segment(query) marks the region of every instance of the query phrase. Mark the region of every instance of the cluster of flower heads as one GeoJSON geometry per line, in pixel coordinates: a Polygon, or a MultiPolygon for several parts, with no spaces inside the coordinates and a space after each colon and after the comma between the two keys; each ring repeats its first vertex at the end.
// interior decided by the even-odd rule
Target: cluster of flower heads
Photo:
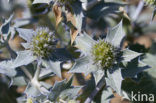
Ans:
{"type": "Polygon", "coordinates": [[[56,47],[57,41],[55,37],[53,32],[49,32],[51,31],[47,28],[38,28],[36,31],[35,36],[34,34],[32,40],[31,44],[31,48],[29,48],[33,51],[34,55],[43,57],[47,57],[56,47]]]}
{"type": "Polygon", "coordinates": [[[144,0],[144,2],[148,5],[156,5],[156,1],[154,0],[144,0]]]}
{"type": "Polygon", "coordinates": [[[112,45],[108,43],[103,40],[100,40],[99,42],[94,45],[93,44],[92,50],[92,52],[91,50],[94,60],[95,64],[96,64],[104,69],[106,69],[110,68],[113,64],[115,60],[115,51],[114,53],[115,49],[112,45]]]}

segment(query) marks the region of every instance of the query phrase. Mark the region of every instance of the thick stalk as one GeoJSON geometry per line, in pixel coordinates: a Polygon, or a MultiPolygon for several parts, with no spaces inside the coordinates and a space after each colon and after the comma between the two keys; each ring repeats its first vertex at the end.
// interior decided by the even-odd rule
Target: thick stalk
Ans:
{"type": "Polygon", "coordinates": [[[103,76],[101,80],[99,82],[96,87],[91,94],[85,101],[84,103],[91,103],[91,102],[100,90],[106,85],[105,76],[103,76]]]}
{"type": "Polygon", "coordinates": [[[135,12],[134,13],[133,17],[132,18],[133,21],[136,21],[144,6],[144,2],[145,1],[141,0],[140,1],[135,12]]]}
{"type": "Polygon", "coordinates": [[[32,80],[33,77],[32,76],[25,66],[21,66],[21,69],[30,80],[32,80]]]}

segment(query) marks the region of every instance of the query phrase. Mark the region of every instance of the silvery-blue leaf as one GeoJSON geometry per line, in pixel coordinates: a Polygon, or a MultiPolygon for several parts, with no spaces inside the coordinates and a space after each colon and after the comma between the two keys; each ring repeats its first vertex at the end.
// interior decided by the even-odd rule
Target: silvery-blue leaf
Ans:
{"type": "Polygon", "coordinates": [[[147,53],[142,61],[150,66],[151,66],[151,68],[145,71],[149,74],[151,74],[149,75],[155,78],[156,78],[156,65],[155,61],[156,59],[156,55],[154,55],[147,53]]]}
{"type": "Polygon", "coordinates": [[[30,43],[21,43],[21,44],[25,49],[29,49],[30,47],[30,43]]]}
{"type": "Polygon", "coordinates": [[[49,60],[42,60],[43,65],[48,69],[51,69],[55,74],[61,78],[62,77],[61,74],[60,62],[56,61],[58,62],[54,62],[48,59],[49,60]]]}
{"type": "Polygon", "coordinates": [[[32,4],[44,3],[49,4],[54,0],[34,0],[32,4]]]}
{"type": "Polygon", "coordinates": [[[102,70],[98,70],[94,72],[93,71],[93,75],[95,80],[96,86],[97,84],[101,79],[104,75],[104,71],[102,70]]]}
{"type": "Polygon", "coordinates": [[[142,53],[138,53],[134,51],[127,49],[122,50],[123,53],[122,56],[123,61],[129,62],[135,58],[141,55],[142,55],[142,53]]]}
{"type": "Polygon", "coordinates": [[[126,99],[130,100],[128,95],[127,92],[126,93],[123,89],[122,93],[123,95],[121,96],[125,99],[126,99]]]}
{"type": "Polygon", "coordinates": [[[107,88],[102,91],[101,99],[101,103],[110,103],[110,101],[114,96],[112,92],[112,88],[110,87],[105,87],[107,88]]]}
{"type": "Polygon", "coordinates": [[[51,87],[52,89],[52,85],[45,82],[42,82],[41,80],[40,84],[45,87],[45,88],[49,90],[51,87]]]}
{"type": "Polygon", "coordinates": [[[60,94],[62,90],[63,91],[65,88],[64,89],[65,81],[64,79],[63,81],[57,82],[55,82],[54,86],[51,91],[50,95],[48,96],[51,101],[55,101],[60,94]]]}
{"type": "Polygon", "coordinates": [[[128,78],[128,77],[132,78],[137,76],[138,73],[142,72],[142,71],[150,68],[148,65],[139,60],[139,62],[136,58],[136,60],[132,61],[129,63],[127,65],[124,70],[123,68],[122,70],[122,74],[123,78],[128,78]]]}
{"type": "Polygon", "coordinates": [[[85,53],[89,53],[91,51],[92,47],[93,44],[96,43],[90,36],[85,33],[81,34],[79,37],[78,35],[75,41],[76,43],[76,47],[80,49],[85,53]]]}
{"type": "Polygon", "coordinates": [[[16,70],[12,68],[6,68],[4,69],[0,67],[0,73],[6,75],[10,77],[12,77],[16,75],[16,70]]]}
{"type": "Polygon", "coordinates": [[[104,2],[108,2],[115,3],[120,3],[124,4],[125,3],[121,0],[104,0],[104,2]]]}
{"type": "Polygon", "coordinates": [[[27,85],[27,83],[24,76],[17,76],[16,78],[16,76],[12,78],[13,82],[12,80],[13,83],[11,85],[19,86],[23,86],[27,85]]]}
{"type": "Polygon", "coordinates": [[[96,65],[91,64],[90,61],[91,58],[88,56],[85,56],[81,57],[75,60],[75,64],[73,66],[70,70],[69,73],[85,73],[83,74],[87,75],[92,72],[96,71],[97,69],[96,65]]]}
{"type": "Polygon", "coordinates": [[[19,34],[19,36],[28,42],[31,42],[32,38],[34,34],[34,31],[30,29],[25,29],[19,28],[15,28],[15,29],[19,34]]]}
{"type": "Polygon", "coordinates": [[[76,28],[77,28],[80,33],[81,31],[83,20],[84,15],[83,14],[81,4],[79,1],[76,1],[71,5],[72,9],[73,13],[74,13],[76,24],[76,28]]]}
{"type": "Polygon", "coordinates": [[[63,80],[58,82],[56,81],[51,91],[51,92],[48,97],[51,101],[55,101],[60,94],[60,93],[66,89],[70,88],[72,83],[73,78],[72,76],[68,82],[65,81],[67,80],[63,80]]]}
{"type": "Polygon", "coordinates": [[[119,7],[123,6],[123,4],[117,3],[105,3],[104,0],[101,0],[99,4],[98,2],[96,5],[86,12],[86,15],[90,18],[94,19],[95,20],[99,20],[101,17],[106,16],[109,14],[114,13],[119,11],[119,7]]]}
{"type": "Polygon", "coordinates": [[[4,61],[0,62],[0,67],[3,68],[13,68],[13,60],[7,60],[9,61],[4,61]]]}
{"type": "Polygon", "coordinates": [[[27,85],[25,92],[24,90],[24,93],[26,93],[28,97],[36,97],[41,95],[40,91],[30,83],[27,85]]]}
{"type": "Polygon", "coordinates": [[[42,68],[39,76],[39,79],[43,79],[51,76],[55,76],[55,75],[52,69],[43,68],[43,70],[42,68]]]}
{"type": "Polygon", "coordinates": [[[4,24],[3,23],[1,27],[0,30],[1,28],[1,33],[5,35],[7,35],[9,31],[10,25],[10,23],[14,15],[13,13],[9,18],[10,19],[6,20],[4,24]]]}
{"type": "MultiPolygon", "coordinates": [[[[81,2],[85,3],[85,2],[88,2],[88,0],[79,0],[81,2]]],[[[90,1],[91,1],[91,0],[90,1]]],[[[93,1],[93,0],[92,0],[93,1]]]]}
{"type": "Polygon", "coordinates": [[[120,96],[121,94],[121,87],[123,78],[121,72],[121,68],[118,67],[118,66],[114,66],[116,67],[112,67],[116,70],[112,73],[111,72],[107,72],[108,78],[106,78],[106,84],[113,88],[120,96]]]}
{"type": "Polygon", "coordinates": [[[66,89],[62,92],[61,92],[59,97],[64,100],[64,99],[67,100],[74,100],[78,97],[78,93],[82,88],[82,86],[77,86],[79,87],[72,87],[68,89],[66,89]]]}
{"type": "MultiPolygon", "coordinates": [[[[29,24],[35,23],[37,20],[34,19],[29,17],[28,19],[17,19],[13,22],[15,23],[14,26],[15,27],[17,28],[25,26],[29,24]]],[[[24,14],[25,14],[25,13],[24,12],[24,14]]]]}
{"type": "Polygon", "coordinates": [[[4,61],[0,62],[0,73],[4,74],[10,77],[11,77],[15,76],[17,72],[16,72],[15,68],[11,68],[13,67],[13,61],[11,60],[9,61],[4,61]]]}
{"type": "Polygon", "coordinates": [[[46,95],[40,94],[42,95],[35,97],[37,98],[32,98],[36,100],[32,102],[35,103],[52,103],[52,102],[48,100],[46,95]]]}
{"type": "Polygon", "coordinates": [[[106,41],[113,45],[113,46],[118,47],[122,47],[124,36],[125,38],[125,33],[124,33],[122,25],[122,20],[118,25],[109,30],[109,31],[106,37],[106,41]]]}
{"type": "Polygon", "coordinates": [[[17,52],[17,56],[15,60],[14,61],[14,67],[17,67],[30,64],[31,63],[36,60],[36,57],[33,56],[33,52],[29,50],[24,50],[26,51],[21,51],[17,52]]]}

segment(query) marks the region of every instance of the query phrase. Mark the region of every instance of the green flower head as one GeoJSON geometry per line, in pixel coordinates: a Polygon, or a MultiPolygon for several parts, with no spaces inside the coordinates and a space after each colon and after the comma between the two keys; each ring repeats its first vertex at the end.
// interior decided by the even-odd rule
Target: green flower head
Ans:
{"type": "Polygon", "coordinates": [[[32,44],[31,49],[34,53],[34,55],[43,57],[47,57],[53,50],[54,48],[55,50],[56,44],[57,43],[55,37],[54,38],[54,33],[50,32],[48,28],[40,28],[36,30],[36,35],[33,36],[31,44],[31,46],[32,44]]]}
{"type": "Polygon", "coordinates": [[[92,46],[92,50],[91,50],[94,60],[95,63],[97,64],[101,67],[105,69],[106,69],[110,68],[113,64],[115,60],[115,52],[114,54],[115,50],[114,52],[115,49],[112,45],[108,43],[103,40],[101,40],[92,46]]]}
{"type": "Polygon", "coordinates": [[[156,5],[156,1],[154,0],[144,0],[144,2],[148,5],[156,5]]]}

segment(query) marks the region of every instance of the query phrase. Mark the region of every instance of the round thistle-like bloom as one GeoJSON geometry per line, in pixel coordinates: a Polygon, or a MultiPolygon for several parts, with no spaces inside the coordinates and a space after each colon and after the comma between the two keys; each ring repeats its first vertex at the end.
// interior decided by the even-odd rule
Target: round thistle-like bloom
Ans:
{"type": "Polygon", "coordinates": [[[144,0],[144,2],[148,5],[156,5],[156,1],[154,0],[144,0]]]}
{"type": "Polygon", "coordinates": [[[112,66],[114,63],[115,59],[115,55],[114,50],[115,50],[113,46],[112,45],[108,43],[103,40],[100,40],[99,42],[93,45],[92,49],[91,53],[92,52],[93,57],[95,64],[96,64],[104,69],[108,69],[108,68],[112,67],[112,66]]]}
{"type": "Polygon", "coordinates": [[[31,48],[32,52],[33,50],[34,55],[43,57],[47,57],[56,47],[56,44],[57,42],[52,32],[48,31],[50,30],[46,28],[40,28],[38,29],[37,30],[36,35],[33,36],[31,44],[32,45],[31,48]]]}

